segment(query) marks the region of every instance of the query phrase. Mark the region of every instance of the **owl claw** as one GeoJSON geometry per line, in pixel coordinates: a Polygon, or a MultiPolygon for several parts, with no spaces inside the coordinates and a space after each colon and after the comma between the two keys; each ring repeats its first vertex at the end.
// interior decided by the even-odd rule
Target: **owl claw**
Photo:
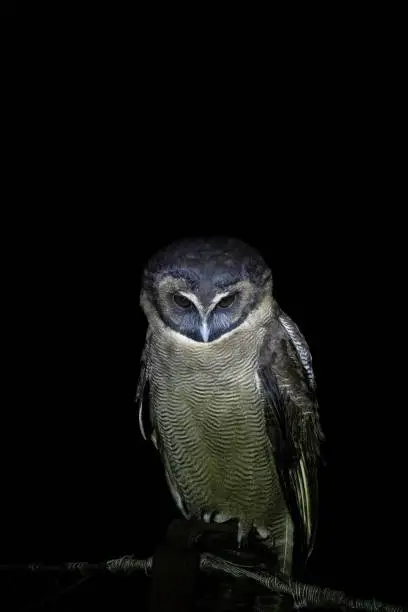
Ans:
{"type": "Polygon", "coordinates": [[[256,530],[256,534],[259,538],[261,540],[265,540],[269,538],[270,536],[270,531],[264,526],[259,526],[255,524],[254,525],[254,526],[256,530]]]}
{"type": "Polygon", "coordinates": [[[211,520],[213,512],[209,511],[203,514],[203,518],[204,522],[209,523],[211,522],[211,520]]]}
{"type": "Polygon", "coordinates": [[[229,521],[231,518],[231,516],[227,514],[222,512],[212,511],[208,511],[202,514],[202,520],[207,523],[213,522],[216,523],[223,523],[229,521]]]}
{"type": "Polygon", "coordinates": [[[238,526],[238,534],[237,538],[238,546],[239,549],[242,549],[245,543],[246,537],[249,533],[248,524],[242,521],[239,521],[238,526]]]}
{"type": "MultiPolygon", "coordinates": [[[[247,537],[253,526],[255,532],[255,537],[262,541],[272,541],[272,538],[269,529],[263,525],[257,525],[255,522],[252,526],[244,521],[238,521],[238,528],[237,539],[238,549],[243,549],[247,537]]],[[[213,510],[211,511],[207,511],[202,514],[202,520],[208,524],[212,522],[221,524],[231,520],[231,516],[223,512],[218,512],[213,510]]]]}
{"type": "Polygon", "coordinates": [[[216,513],[213,518],[214,522],[218,523],[222,523],[226,522],[231,519],[231,516],[221,512],[217,513],[216,513]]]}

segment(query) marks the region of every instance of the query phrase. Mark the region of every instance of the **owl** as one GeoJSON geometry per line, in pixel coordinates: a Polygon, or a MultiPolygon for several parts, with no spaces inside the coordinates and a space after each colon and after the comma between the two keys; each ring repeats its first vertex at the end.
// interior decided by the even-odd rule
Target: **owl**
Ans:
{"type": "Polygon", "coordinates": [[[272,272],[256,248],[232,237],[214,236],[179,240],[162,249],[149,260],[143,273],[140,301],[148,326],[136,398],[142,435],[146,437],[146,411],[150,426],[149,437],[160,454],[170,491],[180,511],[186,518],[195,517],[213,522],[222,522],[234,519],[238,523],[237,548],[253,534],[273,552],[280,573],[293,576],[294,554],[304,564],[312,551],[316,535],[318,495],[318,468],[321,442],[324,438],[320,424],[315,380],[309,347],[298,327],[279,306],[274,296],[272,272]]]}

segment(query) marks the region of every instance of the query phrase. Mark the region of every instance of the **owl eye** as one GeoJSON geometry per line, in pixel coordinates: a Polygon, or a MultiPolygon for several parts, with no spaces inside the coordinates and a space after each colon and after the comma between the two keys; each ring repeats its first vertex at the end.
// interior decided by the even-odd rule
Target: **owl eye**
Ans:
{"type": "Polygon", "coordinates": [[[173,298],[176,304],[180,307],[185,309],[190,308],[192,304],[190,300],[184,296],[180,294],[174,294],[173,298]]]}
{"type": "Polygon", "coordinates": [[[226,296],[219,301],[217,305],[218,306],[222,308],[226,308],[230,306],[235,301],[236,295],[237,294],[231,294],[227,296],[226,296]]]}

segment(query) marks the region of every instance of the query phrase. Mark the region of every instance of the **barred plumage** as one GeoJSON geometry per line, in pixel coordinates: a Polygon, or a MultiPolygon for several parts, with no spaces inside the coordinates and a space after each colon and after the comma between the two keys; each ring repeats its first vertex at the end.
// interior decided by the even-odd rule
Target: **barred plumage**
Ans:
{"type": "Polygon", "coordinates": [[[293,546],[297,543],[305,560],[312,549],[316,527],[317,491],[317,464],[321,434],[310,353],[305,340],[292,320],[281,311],[273,297],[271,273],[258,253],[236,240],[227,239],[197,240],[172,245],[148,263],[140,301],[150,324],[137,395],[142,410],[143,395],[148,385],[152,438],[162,457],[170,489],[177,504],[185,516],[207,517],[216,520],[237,519],[239,523],[239,539],[245,538],[253,527],[265,540],[265,546],[271,548],[277,556],[280,571],[288,575],[292,573],[293,546]]]}

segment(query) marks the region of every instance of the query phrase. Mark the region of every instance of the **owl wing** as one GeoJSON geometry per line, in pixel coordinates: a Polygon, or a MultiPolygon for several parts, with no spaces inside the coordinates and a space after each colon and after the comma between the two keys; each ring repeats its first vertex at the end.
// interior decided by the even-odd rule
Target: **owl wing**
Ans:
{"type": "Polygon", "coordinates": [[[150,358],[151,342],[151,332],[148,328],[144,347],[141,357],[139,378],[136,393],[135,402],[138,407],[138,418],[140,431],[144,439],[152,442],[160,454],[164,465],[166,479],[171,493],[178,507],[187,519],[190,515],[185,505],[177,488],[169,465],[165,455],[161,449],[160,442],[160,438],[157,431],[154,426],[154,417],[149,399],[150,358]],[[146,414],[146,407],[148,407],[148,414],[146,414]]]}
{"type": "Polygon", "coordinates": [[[149,437],[154,443],[154,431],[152,428],[151,421],[144,412],[145,406],[149,406],[148,397],[148,383],[150,371],[150,355],[151,333],[149,328],[146,335],[145,344],[141,356],[140,363],[139,376],[136,393],[135,402],[138,408],[138,419],[140,432],[146,441],[149,437]]]}
{"type": "Polygon", "coordinates": [[[296,325],[285,313],[279,311],[278,316],[272,325],[262,347],[258,374],[266,401],[265,413],[267,429],[284,495],[295,526],[295,548],[299,553],[302,565],[307,559],[313,549],[317,524],[318,490],[317,470],[320,453],[320,444],[324,437],[320,426],[315,382],[310,351],[306,341],[296,325]]]}
{"type": "Polygon", "coordinates": [[[292,342],[297,352],[299,358],[302,364],[306,374],[311,390],[315,391],[316,389],[315,377],[312,365],[312,358],[309,347],[305,338],[296,324],[292,319],[281,310],[280,309],[279,321],[286,331],[292,342]]]}

